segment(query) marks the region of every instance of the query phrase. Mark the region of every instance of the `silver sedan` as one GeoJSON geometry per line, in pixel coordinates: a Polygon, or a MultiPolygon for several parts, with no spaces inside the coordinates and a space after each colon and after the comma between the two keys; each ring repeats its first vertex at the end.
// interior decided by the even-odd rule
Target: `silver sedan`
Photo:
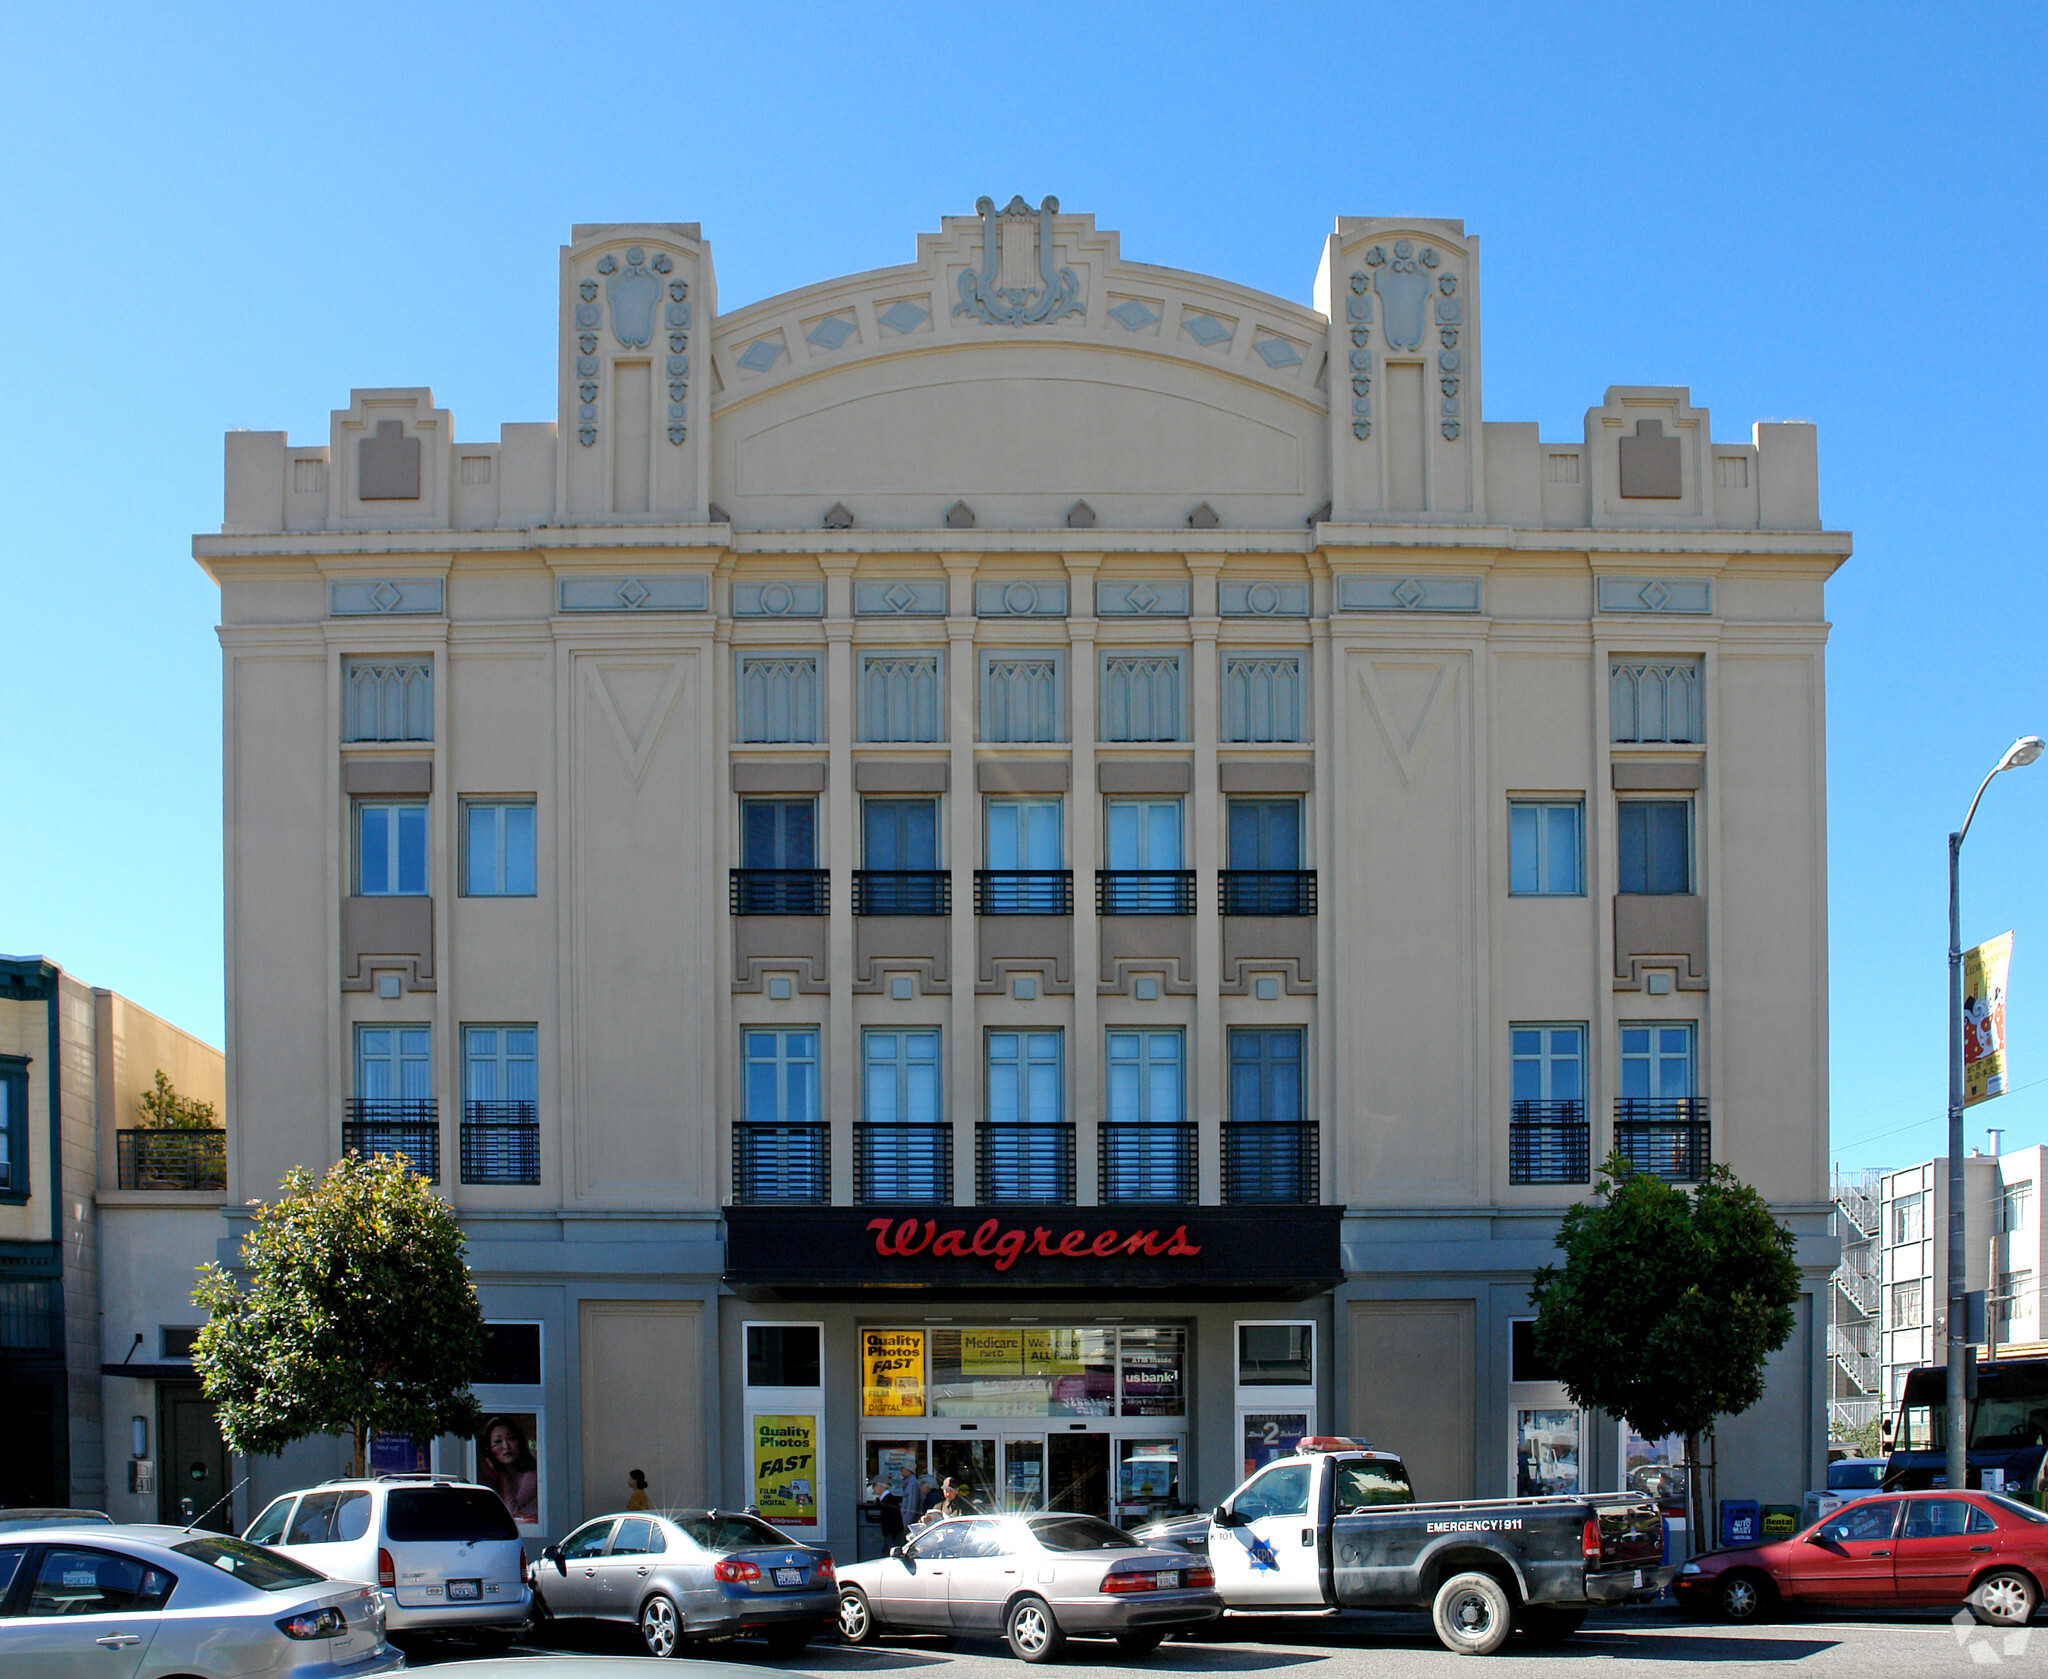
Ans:
{"type": "Polygon", "coordinates": [[[403,1655],[386,1642],[382,1605],[367,1586],[338,1582],[284,1555],[230,1536],[169,1527],[97,1523],[29,1530],[0,1538],[0,1673],[48,1679],[351,1679],[402,1669],[403,1655]]]}
{"type": "Polygon", "coordinates": [[[831,1554],[792,1539],[758,1518],[729,1512],[686,1510],[662,1513],[621,1513],[596,1518],[576,1530],[561,1544],[547,1546],[529,1570],[537,1620],[586,1617],[634,1623],[649,1654],[660,1657],[681,1656],[687,1643],[724,1641],[739,1636],[762,1635],[773,1655],[794,1655],[836,1612],[836,1582],[831,1554]]]}
{"type": "Polygon", "coordinates": [[[884,1558],[850,1565],[840,1571],[839,1630],[846,1642],[863,1645],[890,1631],[1003,1635],[1014,1654],[1031,1663],[1055,1659],[1069,1634],[1113,1637],[1128,1654],[1148,1654],[1169,1632],[1214,1620],[1223,1610],[1208,1561],[1183,1551],[1154,1548],[1092,1515],[1044,1514],[955,1518],[928,1528],[884,1558]]]}

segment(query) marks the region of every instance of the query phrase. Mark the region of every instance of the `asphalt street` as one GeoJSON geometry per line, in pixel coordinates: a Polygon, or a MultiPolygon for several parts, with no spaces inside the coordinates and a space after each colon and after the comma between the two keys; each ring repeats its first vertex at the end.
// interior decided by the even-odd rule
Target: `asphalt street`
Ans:
{"type": "MultiPolygon", "coordinates": [[[[1298,1679],[1480,1679],[1487,1675],[1582,1673],[1600,1679],[1639,1675],[1669,1679],[1673,1664],[1708,1664],[1718,1676],[1790,1674],[1867,1679],[1999,1671],[2048,1675],[2048,1614],[2023,1634],[1994,1632],[1932,1614],[1846,1620],[1780,1621],[1740,1630],[1653,1610],[1616,1613],[1589,1621],[1578,1637],[1543,1650],[1509,1649],[1485,1661],[1454,1655],[1438,1645],[1423,1616],[1391,1616],[1345,1624],[1284,1620],[1231,1620],[1222,1634],[1168,1643],[1150,1657],[1133,1661],[1108,1642],[1071,1641],[1056,1669],[1074,1673],[1272,1675],[1298,1679]]],[[[843,1646],[827,1634],[796,1659],[772,1661],[758,1645],[736,1641],[705,1654],[792,1674],[901,1676],[905,1679],[1018,1679],[1027,1669],[998,1642],[907,1637],[862,1650],[843,1646]]],[[[545,1645],[516,1647],[515,1654],[633,1654],[640,1648],[631,1628],[594,1625],[555,1630],[545,1645]]],[[[454,1644],[439,1647],[406,1641],[410,1666],[458,1662],[475,1653],[454,1644]]]]}

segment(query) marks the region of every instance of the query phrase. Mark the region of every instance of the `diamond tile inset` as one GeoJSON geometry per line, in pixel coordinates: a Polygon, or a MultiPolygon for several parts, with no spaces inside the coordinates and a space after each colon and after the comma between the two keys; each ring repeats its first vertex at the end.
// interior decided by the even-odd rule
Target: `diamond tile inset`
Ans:
{"type": "Polygon", "coordinates": [[[1641,592],[1641,598],[1644,604],[1654,611],[1662,608],[1670,599],[1670,592],[1660,582],[1652,581],[1641,592]]]}
{"type": "Polygon", "coordinates": [[[1127,299],[1108,312],[1110,318],[1129,331],[1137,331],[1154,324],[1160,319],[1159,315],[1145,304],[1134,299],[1127,299]]]}
{"type": "Polygon", "coordinates": [[[894,611],[899,613],[907,611],[917,598],[914,593],[905,583],[899,582],[888,589],[882,596],[883,601],[894,611]]]}
{"type": "Polygon", "coordinates": [[[1413,610],[1421,604],[1426,597],[1426,591],[1415,579],[1409,578],[1401,581],[1392,591],[1392,598],[1403,608],[1413,610]]]}
{"type": "Polygon", "coordinates": [[[1201,345],[1208,348],[1233,336],[1233,329],[1213,316],[1204,314],[1189,318],[1184,324],[1184,330],[1201,345]]]}
{"type": "Polygon", "coordinates": [[[401,603],[403,596],[389,580],[380,582],[370,593],[369,599],[379,612],[390,612],[401,603]]]}
{"type": "Polygon", "coordinates": [[[827,350],[836,350],[854,335],[855,328],[841,317],[825,317],[814,325],[806,335],[809,341],[827,350]]]}
{"type": "Polygon", "coordinates": [[[1159,598],[1156,592],[1147,585],[1140,584],[1129,591],[1126,597],[1127,603],[1132,610],[1140,614],[1149,612],[1158,604],[1159,598]]]}
{"type": "Polygon", "coordinates": [[[753,372],[764,372],[777,364],[784,354],[783,344],[776,338],[762,338],[748,345],[737,358],[738,366],[753,372]]]}
{"type": "Polygon", "coordinates": [[[882,325],[899,334],[907,334],[925,322],[929,316],[927,310],[908,300],[899,299],[876,317],[882,325]]]}
{"type": "Polygon", "coordinates": [[[1289,366],[1299,365],[1302,359],[1298,351],[1292,343],[1282,338],[1272,337],[1255,342],[1252,349],[1274,370],[1289,366]]]}
{"type": "Polygon", "coordinates": [[[623,603],[631,608],[639,608],[650,596],[650,590],[636,578],[627,580],[617,591],[618,596],[623,603]]]}

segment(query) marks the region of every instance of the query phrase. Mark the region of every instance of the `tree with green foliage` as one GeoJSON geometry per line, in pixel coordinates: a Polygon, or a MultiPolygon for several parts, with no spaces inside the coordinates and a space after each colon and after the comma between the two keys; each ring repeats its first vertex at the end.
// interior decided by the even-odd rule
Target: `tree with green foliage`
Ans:
{"type": "Polygon", "coordinates": [[[216,1107],[210,1102],[180,1095],[163,1070],[159,1067],[154,1074],[154,1088],[138,1097],[137,1104],[143,1116],[143,1129],[184,1130],[216,1129],[216,1107]]]}
{"type": "Polygon", "coordinates": [[[288,1173],[277,1201],[260,1206],[240,1252],[245,1284],[221,1264],[203,1265],[193,1298],[210,1316],[194,1342],[193,1363],[228,1444],[237,1452],[271,1454],[310,1434],[348,1434],[354,1443],[353,1473],[362,1474],[369,1430],[420,1439],[475,1433],[481,1413],[468,1388],[484,1352],[485,1324],[465,1261],[465,1240],[450,1207],[398,1157],[349,1156],[318,1180],[301,1168],[288,1173]]]}
{"type": "Polygon", "coordinates": [[[1616,1153],[1603,1165],[1594,1198],[1566,1210],[1556,1239],[1565,1262],[1536,1271],[1532,1293],[1536,1346],[1575,1404],[1624,1419],[1645,1439],[1685,1436],[1695,1545],[1705,1533],[1705,1491],[1698,1472],[1701,1437],[1712,1435],[1717,1417],[1745,1412],[1763,1396],[1765,1360],[1790,1338],[1800,1283],[1795,1238],[1755,1189],[1736,1180],[1726,1164],[1714,1164],[1691,1192],[1632,1167],[1616,1153]]]}

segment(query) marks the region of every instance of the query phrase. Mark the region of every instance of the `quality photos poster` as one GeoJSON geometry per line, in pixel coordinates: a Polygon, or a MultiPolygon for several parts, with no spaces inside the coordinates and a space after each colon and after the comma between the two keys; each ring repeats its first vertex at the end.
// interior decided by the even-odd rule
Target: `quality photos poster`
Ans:
{"type": "Polygon", "coordinates": [[[764,1520],[779,1528],[801,1528],[818,1526],[817,1469],[817,1421],[814,1416],[755,1414],[751,1419],[755,1495],[752,1503],[764,1520]]]}
{"type": "Polygon", "coordinates": [[[520,1529],[538,1532],[540,1525],[538,1457],[538,1416],[531,1412],[496,1412],[489,1415],[473,1443],[477,1482],[496,1492],[520,1529]]]}

